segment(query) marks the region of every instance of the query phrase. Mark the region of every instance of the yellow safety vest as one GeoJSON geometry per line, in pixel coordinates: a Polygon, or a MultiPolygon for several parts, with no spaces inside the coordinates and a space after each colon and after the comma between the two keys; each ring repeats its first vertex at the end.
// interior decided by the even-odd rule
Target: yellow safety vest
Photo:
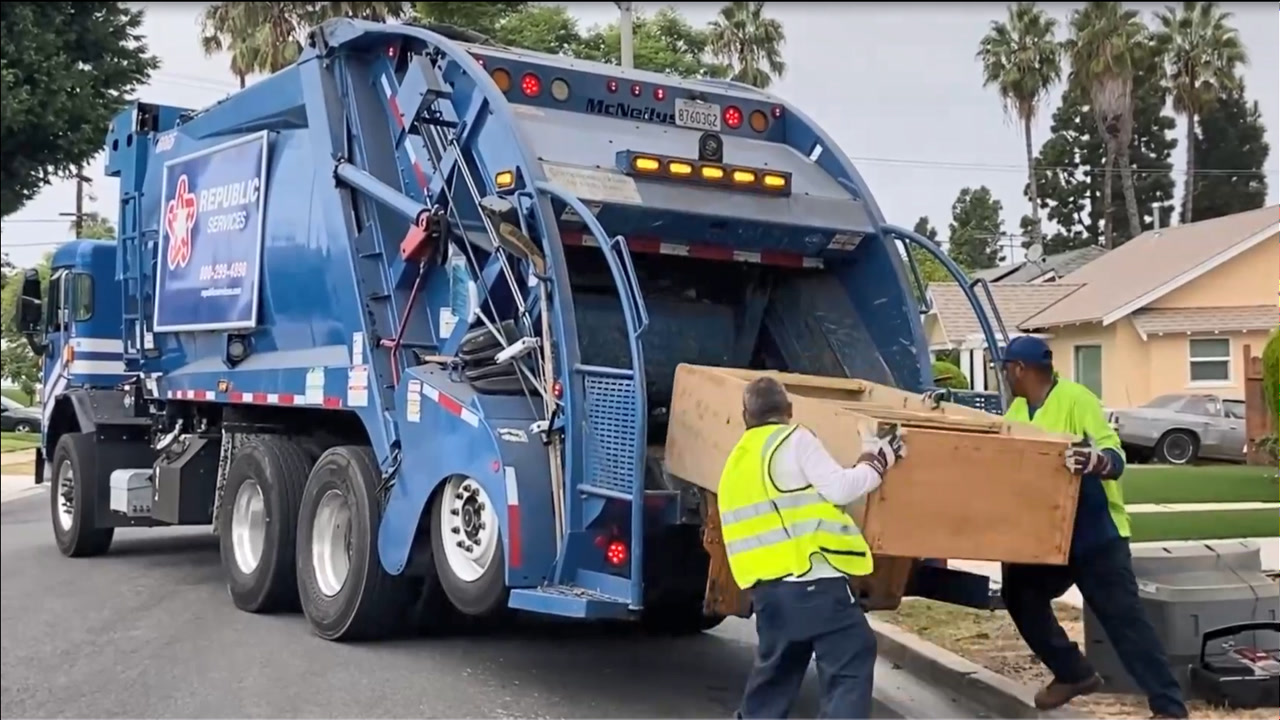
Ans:
{"type": "Polygon", "coordinates": [[[769,468],[775,452],[799,426],[772,424],[747,430],[731,453],[721,476],[718,492],[718,503],[723,536],[732,575],[740,588],[747,589],[760,582],[802,575],[812,569],[812,555],[819,554],[835,568],[847,575],[870,575],[874,567],[870,548],[856,524],[844,510],[824,498],[811,486],[792,491],[780,490],[774,482],[769,468]]]}

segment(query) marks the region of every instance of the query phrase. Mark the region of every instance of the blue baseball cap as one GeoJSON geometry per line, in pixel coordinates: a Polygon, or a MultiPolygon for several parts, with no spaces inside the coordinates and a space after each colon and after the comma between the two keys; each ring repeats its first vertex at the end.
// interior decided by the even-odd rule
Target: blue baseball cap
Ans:
{"type": "Polygon", "coordinates": [[[1020,362],[1030,366],[1053,366],[1053,354],[1046,342],[1042,338],[1026,335],[1013,338],[1005,348],[1002,358],[1002,363],[1020,362]]]}

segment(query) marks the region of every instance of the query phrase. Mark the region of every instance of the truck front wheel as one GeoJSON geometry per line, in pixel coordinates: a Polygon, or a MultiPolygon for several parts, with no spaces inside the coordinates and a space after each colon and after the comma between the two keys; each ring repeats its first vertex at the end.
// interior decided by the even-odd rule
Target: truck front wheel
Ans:
{"type": "Polygon", "coordinates": [[[468,617],[491,618],[505,612],[508,595],[505,580],[505,556],[498,518],[492,501],[478,481],[461,475],[450,477],[435,495],[430,516],[433,558],[443,590],[456,609],[468,617]]]}
{"type": "Polygon", "coordinates": [[[53,486],[50,491],[51,516],[56,544],[63,555],[69,557],[86,557],[100,555],[108,551],[113,539],[114,528],[95,528],[98,495],[94,439],[92,435],[84,433],[66,433],[58,440],[53,457],[53,486]]]}
{"type": "Polygon", "coordinates": [[[408,628],[413,586],[410,577],[389,575],[377,559],[377,533],[381,523],[382,502],[378,495],[382,475],[371,449],[360,446],[340,446],[326,450],[313,468],[302,499],[296,556],[298,587],[303,610],[316,634],[327,640],[344,641],[379,639],[408,628]]]}
{"type": "Polygon", "coordinates": [[[283,437],[263,436],[249,441],[237,449],[228,470],[218,520],[221,559],[229,593],[238,608],[252,614],[294,610],[297,606],[297,587],[294,565],[295,532],[300,501],[313,457],[295,442],[283,437]]]}

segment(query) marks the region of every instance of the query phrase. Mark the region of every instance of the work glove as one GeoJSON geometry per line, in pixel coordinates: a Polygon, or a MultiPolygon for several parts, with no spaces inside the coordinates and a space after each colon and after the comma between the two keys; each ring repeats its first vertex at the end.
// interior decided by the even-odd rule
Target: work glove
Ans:
{"type": "Polygon", "coordinates": [[[950,402],[952,399],[951,390],[944,388],[934,389],[925,392],[922,397],[927,407],[931,409],[939,409],[942,402],[950,402]]]}
{"type": "Polygon", "coordinates": [[[1106,473],[1110,469],[1111,463],[1107,455],[1095,448],[1087,441],[1081,441],[1070,446],[1065,455],[1065,465],[1075,475],[1086,475],[1106,473]]]}
{"type": "Polygon", "coordinates": [[[859,460],[859,464],[866,464],[873,468],[882,478],[895,463],[906,456],[906,446],[903,438],[904,432],[896,425],[889,429],[878,433],[867,429],[860,431],[862,450],[859,460]]]}

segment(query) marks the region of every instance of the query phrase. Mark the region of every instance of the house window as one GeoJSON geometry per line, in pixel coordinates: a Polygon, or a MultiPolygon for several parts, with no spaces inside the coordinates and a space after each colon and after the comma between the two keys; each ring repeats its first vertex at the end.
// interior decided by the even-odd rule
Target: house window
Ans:
{"type": "Polygon", "coordinates": [[[1226,382],[1230,381],[1231,347],[1230,338],[1216,337],[1212,338],[1189,338],[1189,377],[1191,383],[1214,382],[1226,382]]]}
{"type": "Polygon", "coordinates": [[[1074,347],[1074,380],[1088,388],[1097,397],[1102,398],[1102,349],[1100,345],[1079,345],[1074,347]]]}

